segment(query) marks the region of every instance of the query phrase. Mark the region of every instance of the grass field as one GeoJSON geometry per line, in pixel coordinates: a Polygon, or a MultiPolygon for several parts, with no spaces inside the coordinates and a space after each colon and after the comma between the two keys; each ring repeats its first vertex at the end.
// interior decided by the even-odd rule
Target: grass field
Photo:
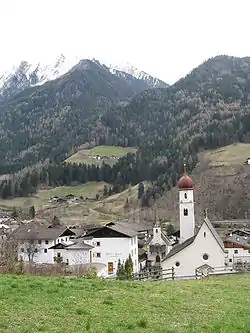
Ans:
{"type": "Polygon", "coordinates": [[[250,155],[250,144],[244,143],[238,143],[230,145],[214,150],[205,152],[205,157],[211,160],[211,166],[231,166],[236,165],[243,164],[250,155]]]}
{"type": "Polygon", "coordinates": [[[37,332],[58,333],[70,332],[75,333],[87,332],[96,333],[123,333],[127,332],[162,333],[249,333],[250,325],[250,276],[245,275],[215,278],[203,280],[164,282],[129,282],[88,280],[84,279],[13,276],[0,275],[0,332],[9,333],[33,333],[37,332]]]}
{"type": "Polygon", "coordinates": [[[104,160],[105,162],[111,164],[116,163],[114,162],[118,161],[110,158],[112,155],[118,158],[123,156],[130,152],[135,152],[136,150],[135,148],[129,147],[107,146],[98,146],[91,149],[83,149],[69,157],[65,162],[72,163],[101,164],[103,160],[94,159],[94,156],[98,155],[102,157],[105,156],[109,157],[105,159],[104,160]]]}

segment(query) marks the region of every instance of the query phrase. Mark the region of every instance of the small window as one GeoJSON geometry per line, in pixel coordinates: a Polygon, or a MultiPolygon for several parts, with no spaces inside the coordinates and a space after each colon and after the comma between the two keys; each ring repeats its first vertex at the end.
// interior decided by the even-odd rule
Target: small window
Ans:
{"type": "Polygon", "coordinates": [[[137,261],[135,259],[135,267],[137,265],[137,261]]]}
{"type": "Polygon", "coordinates": [[[184,198],[187,199],[187,193],[184,193],[184,198]]]}
{"type": "Polygon", "coordinates": [[[133,245],[133,238],[131,238],[131,245],[133,245]]]}
{"type": "Polygon", "coordinates": [[[66,259],[66,265],[69,265],[69,261],[70,260],[66,259]]]}
{"type": "Polygon", "coordinates": [[[45,240],[45,244],[48,244],[50,242],[47,240],[45,240]]]}
{"type": "Polygon", "coordinates": [[[21,248],[21,252],[24,252],[24,248],[21,248]]]}
{"type": "Polygon", "coordinates": [[[65,237],[65,241],[67,241],[67,237],[65,237]]]}
{"type": "Polygon", "coordinates": [[[136,254],[136,248],[135,250],[135,256],[136,254]]]}
{"type": "Polygon", "coordinates": [[[229,262],[232,263],[232,259],[229,259],[229,262]]]}
{"type": "Polygon", "coordinates": [[[47,253],[47,249],[44,249],[44,253],[47,253]]]}
{"type": "Polygon", "coordinates": [[[179,267],[180,266],[180,262],[178,261],[176,261],[175,264],[176,267],[179,267]]]}
{"type": "Polygon", "coordinates": [[[38,240],[38,244],[41,244],[43,242],[40,240],[38,240]]]}
{"type": "Polygon", "coordinates": [[[61,256],[61,254],[59,253],[57,253],[57,257],[60,258],[61,256]]]}
{"type": "Polygon", "coordinates": [[[206,232],[204,232],[204,238],[206,238],[206,232]]]}
{"type": "Polygon", "coordinates": [[[99,258],[101,257],[101,253],[96,253],[96,257],[99,258]]]}
{"type": "Polygon", "coordinates": [[[188,216],[188,209],[186,207],[184,210],[184,216],[188,216]]]}
{"type": "Polygon", "coordinates": [[[234,250],[234,254],[238,254],[238,250],[234,250]]]}
{"type": "Polygon", "coordinates": [[[131,251],[131,255],[133,258],[133,248],[131,251]]]}
{"type": "Polygon", "coordinates": [[[209,259],[209,255],[207,254],[203,254],[203,260],[207,261],[209,259]]]}
{"type": "Polygon", "coordinates": [[[96,246],[100,246],[100,242],[98,241],[96,244],[96,246]]]}
{"type": "Polygon", "coordinates": [[[158,229],[156,229],[156,233],[158,233],[158,229]]]}

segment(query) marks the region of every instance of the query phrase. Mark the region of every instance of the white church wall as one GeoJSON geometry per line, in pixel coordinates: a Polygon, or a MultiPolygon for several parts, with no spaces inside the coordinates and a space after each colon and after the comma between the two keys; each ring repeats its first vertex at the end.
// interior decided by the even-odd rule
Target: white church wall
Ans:
{"type": "Polygon", "coordinates": [[[212,267],[224,267],[225,263],[225,253],[219,245],[214,237],[205,223],[203,223],[193,243],[182,250],[168,259],[164,260],[162,263],[162,268],[165,269],[172,267],[174,267],[176,276],[187,276],[194,275],[197,268],[205,264],[207,264],[212,267]],[[209,258],[206,260],[202,257],[207,254],[209,258]]]}
{"type": "Polygon", "coordinates": [[[194,209],[194,193],[193,189],[190,189],[186,190],[179,190],[179,207],[180,229],[180,240],[181,244],[183,242],[194,235],[195,222],[194,209]]]}

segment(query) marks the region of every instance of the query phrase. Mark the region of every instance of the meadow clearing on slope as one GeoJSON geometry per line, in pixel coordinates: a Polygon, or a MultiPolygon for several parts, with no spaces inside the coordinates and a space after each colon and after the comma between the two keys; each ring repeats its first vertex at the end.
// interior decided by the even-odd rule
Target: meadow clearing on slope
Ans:
{"type": "Polygon", "coordinates": [[[16,276],[0,275],[0,332],[11,333],[62,332],[122,333],[128,332],[163,333],[245,333],[249,333],[250,321],[249,313],[250,309],[250,275],[241,275],[211,278],[201,280],[158,282],[138,282],[91,280],[80,278],[59,278],[16,276]]]}

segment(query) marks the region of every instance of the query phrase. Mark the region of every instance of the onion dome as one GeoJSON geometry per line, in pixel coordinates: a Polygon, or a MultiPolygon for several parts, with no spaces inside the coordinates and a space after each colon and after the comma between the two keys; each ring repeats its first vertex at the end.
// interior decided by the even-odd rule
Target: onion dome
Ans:
{"type": "Polygon", "coordinates": [[[180,178],[178,182],[178,186],[180,190],[184,190],[193,189],[194,183],[193,185],[193,180],[187,175],[186,171],[186,167],[184,164],[184,173],[182,177],[180,178]]]}

